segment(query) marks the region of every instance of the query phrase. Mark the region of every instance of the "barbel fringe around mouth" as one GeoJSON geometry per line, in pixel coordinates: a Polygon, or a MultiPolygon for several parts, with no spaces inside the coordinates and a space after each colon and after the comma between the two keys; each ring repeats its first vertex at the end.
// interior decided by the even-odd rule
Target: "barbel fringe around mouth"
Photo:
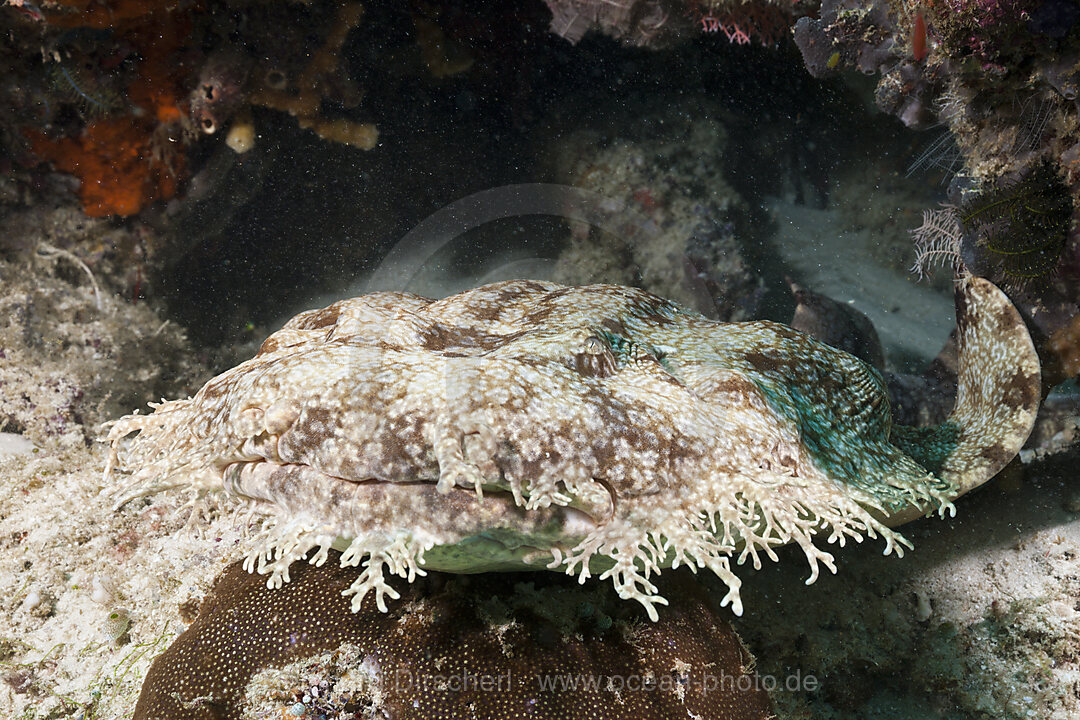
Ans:
{"type": "Polygon", "coordinates": [[[951,500],[995,473],[1025,440],[1039,399],[1021,391],[1039,380],[1034,350],[1012,307],[973,279],[958,290],[970,298],[961,317],[961,350],[985,349],[994,335],[993,364],[981,359],[980,393],[968,393],[953,415],[979,430],[965,434],[963,426],[917,430],[894,428],[881,376],[857,359],[774,322],[718,323],[639,290],[607,285],[572,288],[532,281],[498,283],[435,301],[404,293],[373,293],[299,315],[266,340],[254,358],[210,380],[193,398],[158,403],[150,415],[128,415],[109,427],[106,475],[132,473],[119,505],[131,497],[181,487],[239,498],[266,519],[244,567],[268,575],[269,588],[288,582],[292,562],[323,563],[331,546],[344,551],[341,563],[364,568],[349,590],[354,611],[371,591],[380,609],[397,593],[384,581],[387,571],[411,581],[427,569],[461,572],[542,568],[612,581],[621,598],[638,600],[654,621],[664,600],[651,577],[669,567],[708,568],[728,585],[722,603],[741,615],[740,584],[731,563],[759,565],[779,544],[796,543],[808,559],[811,584],[822,566],[835,573],[834,558],[814,540],[838,545],[881,536],[888,554],[912,545],[889,525],[932,511],[953,511],[951,500]],[[971,420],[995,402],[1012,410],[996,430],[971,420]],[[999,459],[950,465],[950,458],[983,457],[973,445],[992,447],[999,459]]]}

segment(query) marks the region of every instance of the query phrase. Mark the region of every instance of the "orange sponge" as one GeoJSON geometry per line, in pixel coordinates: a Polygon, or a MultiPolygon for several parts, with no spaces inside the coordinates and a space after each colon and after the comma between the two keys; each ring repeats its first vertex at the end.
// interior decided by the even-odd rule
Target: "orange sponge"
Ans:
{"type": "MultiPolygon", "coordinates": [[[[43,159],[51,161],[57,170],[72,174],[81,181],[80,196],[85,214],[94,217],[111,215],[128,216],[136,213],[154,199],[172,197],[176,191],[176,176],[151,156],[150,133],[143,123],[134,122],[130,116],[102,120],[89,125],[80,137],[54,140],[39,133],[29,134],[33,150],[43,159]]],[[[182,164],[182,155],[175,159],[182,164]]]]}
{"type": "MultiPolygon", "coordinates": [[[[78,137],[50,138],[36,129],[25,132],[35,153],[61,171],[72,174],[81,181],[80,196],[85,213],[95,217],[111,215],[126,216],[137,213],[151,201],[173,197],[184,171],[183,147],[180,141],[182,119],[187,115],[182,107],[184,69],[177,59],[192,28],[189,14],[166,12],[179,4],[173,0],[59,0],[46,18],[50,24],[65,26],[122,28],[127,42],[138,49],[142,59],[126,92],[130,104],[141,111],[99,119],[87,124],[78,137]]],[[[197,3],[188,9],[199,10],[197,3]]]]}

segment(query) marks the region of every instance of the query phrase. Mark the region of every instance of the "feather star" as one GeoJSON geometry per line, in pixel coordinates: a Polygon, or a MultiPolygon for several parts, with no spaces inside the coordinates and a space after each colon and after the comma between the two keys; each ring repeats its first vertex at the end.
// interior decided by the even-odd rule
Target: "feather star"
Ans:
{"type": "Polygon", "coordinates": [[[911,545],[891,527],[932,511],[951,512],[953,499],[990,478],[1017,453],[1032,428],[1040,397],[1039,360],[1020,316],[998,288],[970,275],[957,280],[960,386],[954,411],[940,427],[914,428],[894,425],[882,377],[861,360],[773,321],[719,323],[640,290],[612,285],[569,287],[534,281],[498,282],[437,301],[393,291],[370,294],[300,314],[264,342],[255,357],[210,380],[194,397],[157,404],[153,414],[122,417],[111,427],[106,479],[117,470],[133,474],[124,499],[178,486],[237,497],[267,518],[246,567],[268,575],[271,589],[289,580],[289,565],[304,558],[321,565],[332,546],[342,550],[341,565],[366,565],[349,590],[354,611],[372,591],[381,610],[396,592],[383,578],[386,571],[411,579],[429,569],[461,573],[541,568],[612,579],[620,597],[640,601],[654,620],[665,601],[649,578],[666,567],[708,568],[728,585],[722,604],[741,614],[740,581],[731,566],[775,556],[774,547],[793,541],[806,553],[812,583],[823,566],[835,573],[834,558],[814,541],[821,535],[829,544],[882,536],[887,554],[911,545]]]}

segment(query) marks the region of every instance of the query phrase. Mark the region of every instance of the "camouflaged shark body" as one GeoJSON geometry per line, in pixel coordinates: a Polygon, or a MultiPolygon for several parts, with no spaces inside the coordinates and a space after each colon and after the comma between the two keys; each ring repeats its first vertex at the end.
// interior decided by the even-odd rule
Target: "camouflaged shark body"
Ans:
{"type": "Polygon", "coordinates": [[[404,293],[374,293],[301,314],[267,339],[254,358],[210,380],[193,398],[162,403],[151,415],[123,417],[109,432],[112,451],[106,472],[131,471],[133,495],[179,486],[222,492],[247,501],[270,520],[248,567],[268,574],[271,587],[288,580],[289,565],[302,558],[321,564],[332,545],[344,550],[342,565],[367,563],[352,588],[354,609],[367,592],[397,597],[384,579],[385,570],[410,578],[427,568],[457,572],[542,568],[612,579],[621,597],[639,600],[654,619],[662,598],[648,578],[660,569],[684,564],[713,570],[730,588],[723,602],[741,613],[740,582],[731,567],[792,541],[802,547],[816,579],[820,564],[835,572],[832,556],[814,542],[817,535],[838,543],[880,535],[899,555],[907,541],[890,527],[933,510],[944,512],[955,498],[988,479],[1017,453],[1031,429],[1039,401],[1039,362],[1023,322],[1003,294],[987,281],[966,276],[956,285],[961,368],[957,406],[946,424],[925,430],[894,426],[882,377],[859,359],[779,323],[718,323],[640,290],[610,285],[567,287],[529,280],[497,283],[435,301],[404,293]]]}

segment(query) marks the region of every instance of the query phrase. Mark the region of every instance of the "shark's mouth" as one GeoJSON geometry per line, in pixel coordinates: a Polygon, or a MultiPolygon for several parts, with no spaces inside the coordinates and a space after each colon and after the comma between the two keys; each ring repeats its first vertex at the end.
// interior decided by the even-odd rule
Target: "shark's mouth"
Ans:
{"type": "Polygon", "coordinates": [[[258,461],[229,464],[222,473],[226,493],[255,503],[256,511],[277,516],[279,523],[287,523],[341,550],[357,537],[394,537],[406,535],[426,547],[421,565],[425,568],[459,573],[517,569],[539,569],[552,560],[552,550],[572,548],[608,518],[595,518],[575,507],[552,506],[527,510],[517,504],[509,491],[486,487],[481,498],[473,488],[454,487],[440,493],[435,479],[393,482],[372,479],[360,482],[329,475],[307,465],[258,461]]]}

